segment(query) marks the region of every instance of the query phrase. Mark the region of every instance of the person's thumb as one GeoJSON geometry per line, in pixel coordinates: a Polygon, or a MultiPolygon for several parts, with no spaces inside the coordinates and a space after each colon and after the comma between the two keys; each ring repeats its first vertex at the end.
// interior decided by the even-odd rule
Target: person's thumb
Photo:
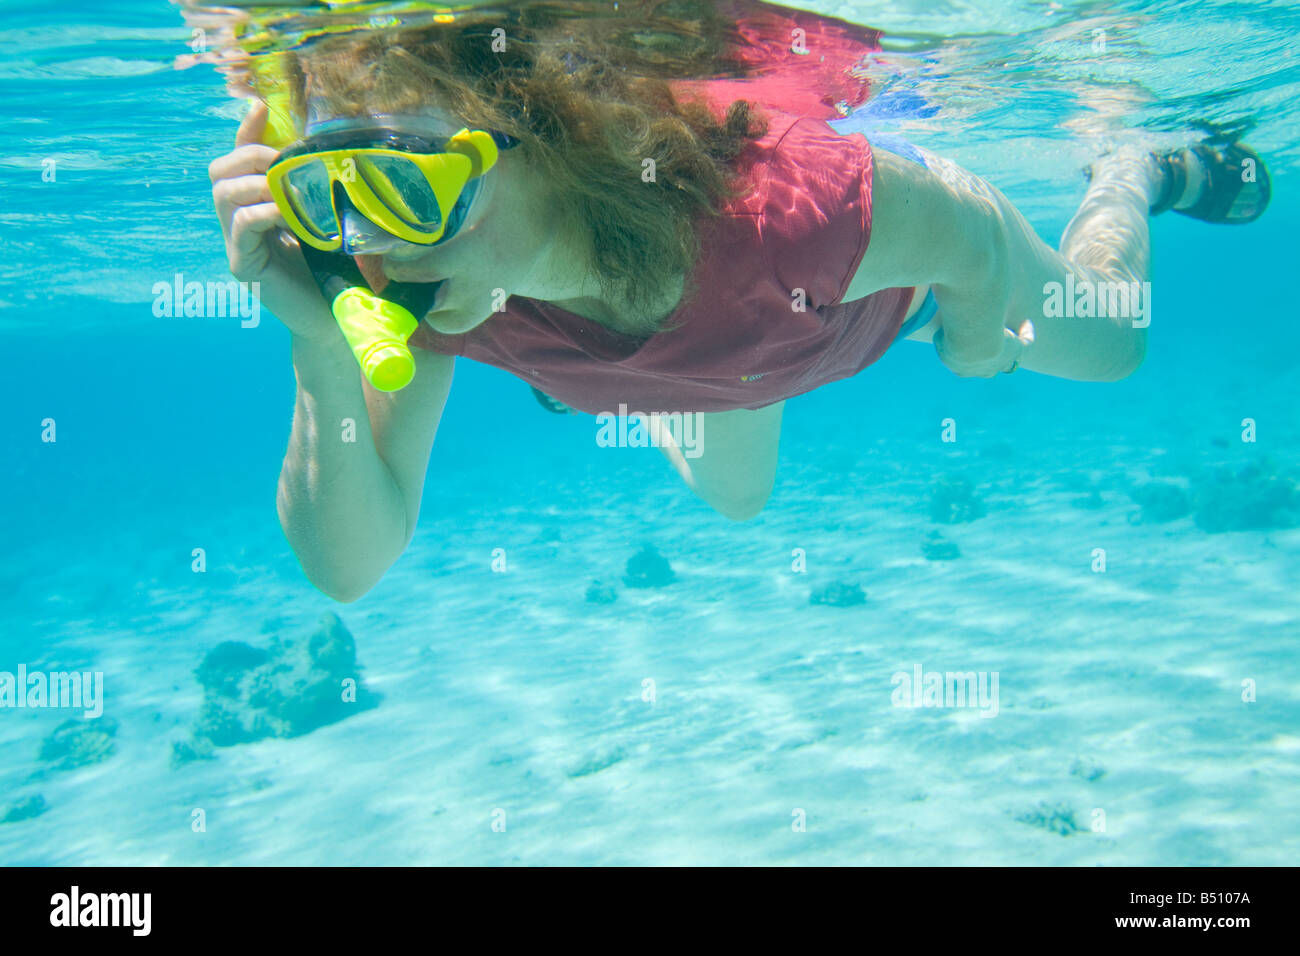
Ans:
{"type": "Polygon", "coordinates": [[[248,112],[241,122],[236,135],[236,147],[241,147],[246,145],[263,143],[269,111],[267,106],[262,100],[254,100],[248,112]]]}

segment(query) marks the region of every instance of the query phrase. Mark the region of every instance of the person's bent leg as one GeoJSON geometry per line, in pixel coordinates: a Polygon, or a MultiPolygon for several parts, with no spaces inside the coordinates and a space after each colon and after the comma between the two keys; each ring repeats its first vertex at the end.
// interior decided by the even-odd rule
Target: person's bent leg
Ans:
{"type": "Polygon", "coordinates": [[[1151,261],[1149,211],[1161,187],[1161,172],[1152,154],[1136,150],[1116,153],[1094,164],[1092,181],[1078,210],[1064,232],[1060,247],[1060,274],[1044,284],[1041,314],[1032,316],[1036,340],[1020,361],[1021,368],[1058,375],[1063,349],[1095,350],[1097,362],[1103,365],[1113,358],[1115,373],[1101,379],[1123,378],[1139,366],[1145,353],[1147,328],[1151,316],[1150,283],[1151,261]]]}
{"type": "Polygon", "coordinates": [[[1088,267],[1100,277],[1111,281],[1146,282],[1150,277],[1150,242],[1148,217],[1160,180],[1155,158],[1151,154],[1134,152],[1107,157],[1095,164],[1092,181],[1079,209],[1063,234],[1060,251],[1070,263],[1088,267]]]}
{"type": "Polygon", "coordinates": [[[1044,278],[1039,309],[1031,318],[1035,331],[1035,344],[1025,351],[1018,367],[1060,376],[1063,368],[1082,363],[1110,371],[1086,376],[1091,381],[1114,381],[1136,371],[1147,350],[1147,327],[1151,318],[1151,233],[1148,215],[1162,185],[1160,166],[1149,152],[1128,149],[1103,158],[1093,165],[1092,179],[1082,203],[1062,235],[1060,254],[1039,255],[1036,272],[1044,278]]]}
{"type": "Polygon", "coordinates": [[[1058,251],[1043,241],[1022,214],[996,187],[945,159],[930,154],[925,169],[883,153],[876,157],[873,238],[850,291],[863,295],[890,285],[931,284],[939,306],[938,329],[931,322],[917,337],[933,335],[936,349],[959,361],[965,372],[944,361],[959,374],[984,376],[983,366],[1008,371],[1013,363],[1004,354],[988,356],[991,328],[1004,327],[1024,342],[1026,323],[1033,323],[1033,341],[1015,354],[1020,368],[1079,381],[1115,381],[1132,373],[1143,361],[1149,304],[1146,296],[1150,261],[1147,218],[1153,190],[1160,182],[1158,165],[1145,154],[1122,154],[1099,162],[1092,184],[1058,251]]]}
{"type": "Polygon", "coordinates": [[[725,517],[738,521],[753,519],[762,511],[772,491],[776,472],[784,400],[760,409],[691,414],[697,423],[696,448],[683,450],[658,414],[650,416],[650,435],[686,484],[704,501],[725,517]]]}

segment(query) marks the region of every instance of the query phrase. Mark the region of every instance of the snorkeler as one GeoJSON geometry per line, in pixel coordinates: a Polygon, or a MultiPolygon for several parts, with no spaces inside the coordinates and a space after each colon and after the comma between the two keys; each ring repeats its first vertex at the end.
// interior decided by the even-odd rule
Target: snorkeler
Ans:
{"type": "Polygon", "coordinates": [[[313,584],[341,602],[366,594],[403,552],[414,534],[432,445],[459,354],[508,370],[559,410],[705,413],[703,454],[688,459],[669,441],[660,446],[686,485],[721,514],[740,521],[759,514],[773,487],[784,402],[866,368],[900,338],[930,343],[956,375],[985,378],[1020,369],[1081,381],[1109,382],[1131,375],[1143,361],[1149,317],[1149,216],[1170,210],[1210,222],[1245,223],[1261,215],[1269,199],[1269,176],[1260,158],[1242,144],[1201,145],[1163,155],[1123,149],[1094,162],[1086,194],[1057,251],[1041,240],[1017,209],[991,184],[933,154],[895,155],[813,119],[738,101],[719,111],[672,93],[669,82],[610,67],[614,53],[586,50],[575,69],[571,46],[513,41],[503,54],[488,52],[486,31],[411,31],[328,42],[299,56],[295,96],[304,124],[302,140],[282,152],[263,143],[267,108],[257,103],[240,125],[235,150],[211,163],[213,193],[235,278],[261,282],[262,302],[290,329],[298,399],[276,500],[284,531],[313,584]],[[406,386],[386,391],[358,372],[358,358],[325,299],[352,288],[382,297],[391,282],[426,294],[409,298],[416,373],[406,386]],[[1046,289],[1069,289],[1068,308],[1050,308],[1046,289]],[[340,440],[341,422],[355,422],[355,441],[340,440]]]}

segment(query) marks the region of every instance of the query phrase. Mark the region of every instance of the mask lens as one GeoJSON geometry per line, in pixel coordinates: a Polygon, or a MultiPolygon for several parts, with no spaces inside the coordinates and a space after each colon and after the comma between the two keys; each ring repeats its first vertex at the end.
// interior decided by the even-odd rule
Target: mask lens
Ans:
{"type": "Polygon", "coordinates": [[[339,226],[331,200],[331,184],[328,172],[321,162],[309,162],[295,168],[284,177],[284,192],[301,222],[320,239],[331,239],[339,236],[339,226]]]}
{"type": "Polygon", "coordinates": [[[469,181],[458,197],[456,202],[447,218],[447,224],[440,242],[446,242],[456,235],[460,229],[477,194],[481,185],[481,179],[477,178],[469,181]]]}
{"type": "Polygon", "coordinates": [[[441,226],[443,219],[436,196],[424,175],[415,164],[399,156],[371,155],[358,160],[358,170],[367,185],[392,213],[414,228],[435,231],[441,226]]]}

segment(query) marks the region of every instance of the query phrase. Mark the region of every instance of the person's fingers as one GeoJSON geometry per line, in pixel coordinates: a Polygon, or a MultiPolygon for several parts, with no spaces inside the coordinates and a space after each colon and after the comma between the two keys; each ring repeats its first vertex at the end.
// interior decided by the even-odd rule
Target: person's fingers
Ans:
{"type": "Polygon", "coordinates": [[[265,234],[278,227],[288,227],[274,203],[267,202],[253,205],[242,206],[235,211],[232,218],[231,239],[234,256],[240,258],[247,256],[263,245],[265,234]]]}
{"type": "Polygon", "coordinates": [[[209,167],[210,180],[215,183],[220,180],[243,175],[265,174],[278,154],[276,150],[260,144],[248,144],[238,148],[213,160],[209,167]]]}
{"type": "Polygon", "coordinates": [[[227,223],[236,208],[273,201],[264,175],[250,175],[222,179],[216,182],[213,189],[213,198],[219,218],[223,223],[227,223]]]}
{"type": "Polygon", "coordinates": [[[236,147],[262,143],[269,112],[267,105],[262,100],[254,100],[250,109],[241,122],[236,135],[236,147]]]}
{"type": "Polygon", "coordinates": [[[950,348],[942,328],[936,331],[933,340],[935,350],[943,364],[957,375],[964,377],[992,378],[1012,367],[1028,342],[1032,342],[1032,323],[1027,322],[1021,325],[1022,334],[1030,336],[1027,341],[1009,329],[1004,329],[1002,349],[997,356],[970,360],[950,348]]]}
{"type": "Polygon", "coordinates": [[[991,377],[998,371],[993,367],[997,360],[982,359],[978,361],[967,360],[961,354],[950,347],[944,329],[940,328],[934,335],[932,343],[941,362],[954,373],[962,377],[991,377]]]}
{"type": "Polygon", "coordinates": [[[993,374],[1009,372],[1018,366],[1019,360],[1027,345],[1031,344],[1033,340],[1033,327],[1031,322],[1027,320],[1020,326],[1019,333],[1008,328],[1004,330],[1003,350],[993,374]]]}

